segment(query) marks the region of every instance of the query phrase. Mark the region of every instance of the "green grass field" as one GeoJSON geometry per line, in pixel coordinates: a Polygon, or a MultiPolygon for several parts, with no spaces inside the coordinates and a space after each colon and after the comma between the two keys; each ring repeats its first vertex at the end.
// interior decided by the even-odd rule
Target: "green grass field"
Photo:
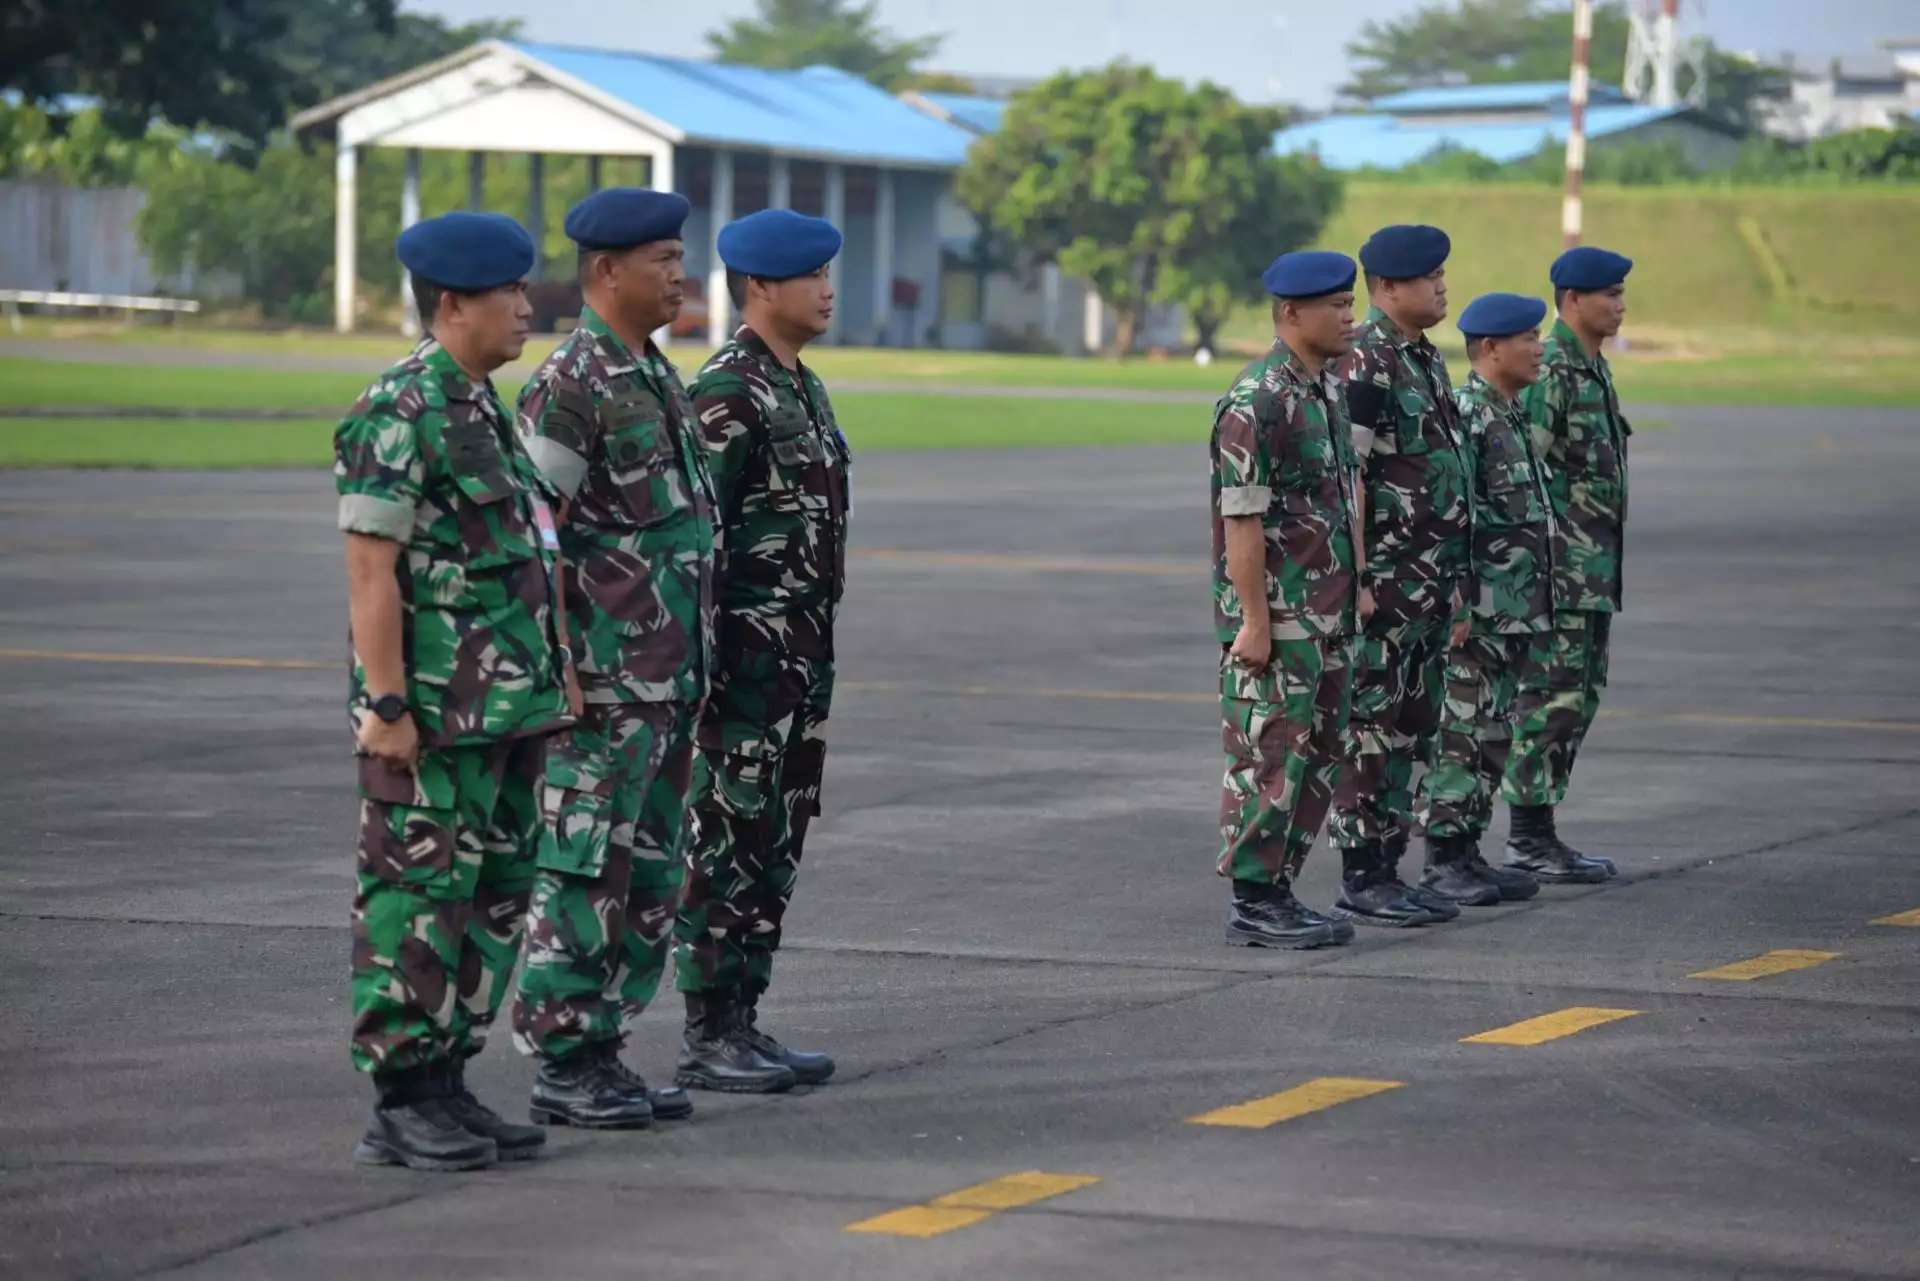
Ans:
{"type": "MultiPolygon", "coordinates": [[[[994,449],[1190,443],[1203,446],[1209,426],[1205,407],[1140,403],[850,393],[836,398],[836,407],[855,452],[954,449],[994,449]]],[[[333,420],[263,422],[156,419],[0,419],[0,467],[111,467],[163,469],[315,467],[331,465],[333,420]]]]}

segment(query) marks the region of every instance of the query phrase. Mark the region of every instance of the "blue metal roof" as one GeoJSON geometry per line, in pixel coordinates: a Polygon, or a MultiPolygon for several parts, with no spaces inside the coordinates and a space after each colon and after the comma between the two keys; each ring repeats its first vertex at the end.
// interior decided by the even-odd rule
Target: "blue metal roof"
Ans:
{"type": "Polygon", "coordinates": [[[957,93],[923,92],[919,96],[935,107],[953,117],[956,122],[978,133],[989,134],[998,132],[1007,103],[1004,99],[957,93]]]}
{"type": "MultiPolygon", "coordinates": [[[[1447,86],[1414,89],[1369,100],[1370,110],[1397,114],[1436,112],[1536,109],[1566,109],[1570,87],[1566,80],[1555,81],[1447,86]]],[[[1590,86],[1589,102],[1594,105],[1626,103],[1630,101],[1623,92],[1613,86],[1595,83],[1590,86]]]]}
{"type": "MultiPolygon", "coordinates": [[[[1367,167],[1402,168],[1445,146],[1473,151],[1498,163],[1509,163],[1533,154],[1546,142],[1564,146],[1570,125],[1565,115],[1519,122],[1424,124],[1417,118],[1380,113],[1332,116],[1281,131],[1274,139],[1278,154],[1302,154],[1317,151],[1328,168],[1343,170],[1367,167]]],[[[1590,107],[1586,119],[1588,136],[1596,139],[1688,113],[1685,107],[1617,106],[1590,107]]]]}
{"type": "Polygon", "coordinates": [[[769,69],[641,54],[512,41],[516,51],[681,131],[688,140],[804,155],[841,157],[852,161],[958,168],[974,135],[913,108],[856,76],[833,68],[769,69]]]}

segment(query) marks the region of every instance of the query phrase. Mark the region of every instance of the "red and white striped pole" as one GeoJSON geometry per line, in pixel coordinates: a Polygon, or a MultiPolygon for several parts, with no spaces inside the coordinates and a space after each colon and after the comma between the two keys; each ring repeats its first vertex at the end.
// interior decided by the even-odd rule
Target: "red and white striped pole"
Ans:
{"type": "Polygon", "coordinates": [[[1563,231],[1565,248],[1574,248],[1580,243],[1582,224],[1582,182],[1586,152],[1585,118],[1589,95],[1590,46],[1592,30],[1592,0],[1573,0],[1574,27],[1569,97],[1569,131],[1566,148],[1566,182],[1563,203],[1563,231]]]}

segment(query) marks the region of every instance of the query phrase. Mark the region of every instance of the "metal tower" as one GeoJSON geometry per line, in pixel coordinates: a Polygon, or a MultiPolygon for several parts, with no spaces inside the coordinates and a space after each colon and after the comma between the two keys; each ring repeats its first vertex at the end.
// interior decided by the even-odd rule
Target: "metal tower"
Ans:
{"type": "Polygon", "coordinates": [[[1677,33],[1680,0],[1644,0],[1629,12],[1629,41],[1623,88],[1630,97],[1652,106],[1672,107],[1684,102],[1697,106],[1704,102],[1706,82],[1705,41],[1697,36],[1682,42],[1677,33]],[[1682,71],[1692,72],[1685,95],[1678,92],[1682,71]]]}

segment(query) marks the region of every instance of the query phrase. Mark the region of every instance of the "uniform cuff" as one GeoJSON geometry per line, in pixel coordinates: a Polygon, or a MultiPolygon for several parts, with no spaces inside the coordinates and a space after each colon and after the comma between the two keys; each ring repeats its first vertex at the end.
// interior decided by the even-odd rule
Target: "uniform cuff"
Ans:
{"type": "Polygon", "coordinates": [[[581,455],[548,437],[522,437],[528,455],[551,486],[563,497],[570,500],[576,495],[588,472],[588,463],[581,455]]]}
{"type": "Polygon", "coordinates": [[[344,532],[362,534],[402,543],[409,542],[414,526],[416,508],[411,504],[397,502],[366,495],[342,495],[339,503],[338,526],[344,532]]]}
{"type": "Polygon", "coordinates": [[[1220,495],[1220,509],[1222,517],[1264,516],[1273,504],[1273,490],[1267,486],[1243,486],[1222,489],[1220,495]]]}

